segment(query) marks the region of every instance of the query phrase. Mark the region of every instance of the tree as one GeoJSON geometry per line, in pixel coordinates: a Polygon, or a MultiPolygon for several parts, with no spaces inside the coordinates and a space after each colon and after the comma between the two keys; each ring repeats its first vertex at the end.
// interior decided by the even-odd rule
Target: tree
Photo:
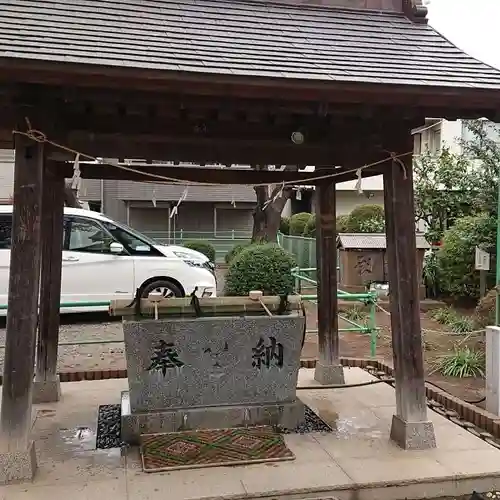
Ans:
{"type": "Polygon", "coordinates": [[[427,225],[426,238],[431,244],[441,241],[445,230],[457,219],[474,214],[477,209],[474,202],[477,192],[477,175],[471,168],[471,161],[464,155],[453,155],[448,148],[443,148],[437,156],[428,152],[424,153],[414,163],[415,181],[414,193],[415,197],[415,214],[417,222],[422,221],[427,225]]]}
{"type": "Polygon", "coordinates": [[[365,205],[360,205],[353,209],[346,221],[346,228],[347,232],[358,233],[379,233],[385,231],[385,224],[384,209],[382,206],[374,204],[363,204],[365,205]]]}
{"type": "MultiPolygon", "coordinates": [[[[281,214],[287,202],[291,197],[294,189],[288,185],[283,187],[282,185],[270,185],[266,186],[255,186],[254,189],[257,199],[257,203],[253,213],[253,221],[252,242],[261,241],[276,242],[278,232],[281,222],[281,214]]],[[[257,170],[266,170],[268,166],[258,165],[253,167],[257,170]]]]}
{"type": "Polygon", "coordinates": [[[466,134],[459,142],[462,147],[464,155],[472,160],[475,186],[475,195],[473,201],[474,207],[477,212],[486,213],[496,217],[497,215],[499,172],[500,164],[500,130],[497,125],[485,120],[471,120],[464,123],[466,134]]]}
{"type": "MultiPolygon", "coordinates": [[[[453,227],[445,231],[442,245],[437,253],[437,257],[440,273],[441,287],[445,293],[455,297],[479,297],[479,273],[474,269],[475,249],[477,245],[492,255],[491,269],[495,270],[496,222],[496,218],[484,213],[480,215],[464,217],[456,221],[453,227]]],[[[494,283],[495,276],[492,270],[488,275],[488,280],[490,285],[494,283]]]]}
{"type": "Polygon", "coordinates": [[[72,208],[81,208],[81,205],[78,199],[77,191],[73,189],[70,185],[66,184],[64,190],[64,201],[66,206],[72,208]]]}

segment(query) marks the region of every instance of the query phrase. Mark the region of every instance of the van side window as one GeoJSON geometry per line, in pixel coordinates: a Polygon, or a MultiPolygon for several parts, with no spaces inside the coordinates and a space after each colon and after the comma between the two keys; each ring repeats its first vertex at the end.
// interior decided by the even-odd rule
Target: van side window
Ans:
{"type": "Polygon", "coordinates": [[[97,253],[110,253],[110,244],[115,241],[111,235],[101,226],[96,222],[84,218],[70,217],[65,228],[69,233],[69,239],[66,234],[65,248],[71,251],[97,253]]]}
{"type": "Polygon", "coordinates": [[[12,221],[12,214],[2,214],[0,217],[0,249],[10,249],[11,247],[12,221]]]}

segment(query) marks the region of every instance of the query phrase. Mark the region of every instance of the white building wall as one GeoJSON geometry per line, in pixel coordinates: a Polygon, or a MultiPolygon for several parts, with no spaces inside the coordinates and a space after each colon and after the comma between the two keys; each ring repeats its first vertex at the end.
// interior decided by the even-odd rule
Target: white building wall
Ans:
{"type": "Polygon", "coordinates": [[[452,121],[443,120],[441,124],[441,137],[442,147],[447,147],[454,154],[461,154],[462,149],[460,144],[460,140],[462,137],[462,133],[463,125],[461,120],[452,121]]]}
{"type": "Polygon", "coordinates": [[[14,150],[10,149],[6,150],[0,148],[0,202],[7,203],[10,199],[13,193],[14,175],[14,150]]]}

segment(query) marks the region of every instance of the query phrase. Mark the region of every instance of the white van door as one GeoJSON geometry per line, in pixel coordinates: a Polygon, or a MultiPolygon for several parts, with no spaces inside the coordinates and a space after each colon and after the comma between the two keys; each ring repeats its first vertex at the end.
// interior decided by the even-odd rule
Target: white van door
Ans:
{"type": "Polygon", "coordinates": [[[119,254],[111,252],[111,243],[118,243],[109,232],[96,220],[79,216],[65,216],[64,247],[63,254],[61,300],[63,306],[70,303],[81,302],[93,303],[119,299],[132,300],[135,294],[134,263],[133,257],[124,249],[123,253],[119,254]]]}

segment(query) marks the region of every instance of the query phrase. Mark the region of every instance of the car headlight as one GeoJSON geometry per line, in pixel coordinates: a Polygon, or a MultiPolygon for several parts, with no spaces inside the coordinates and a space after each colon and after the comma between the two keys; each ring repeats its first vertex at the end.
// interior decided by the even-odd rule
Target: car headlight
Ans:
{"type": "Polygon", "coordinates": [[[184,262],[190,266],[195,267],[203,268],[205,267],[203,263],[202,262],[185,259],[184,258],[184,262]]]}

